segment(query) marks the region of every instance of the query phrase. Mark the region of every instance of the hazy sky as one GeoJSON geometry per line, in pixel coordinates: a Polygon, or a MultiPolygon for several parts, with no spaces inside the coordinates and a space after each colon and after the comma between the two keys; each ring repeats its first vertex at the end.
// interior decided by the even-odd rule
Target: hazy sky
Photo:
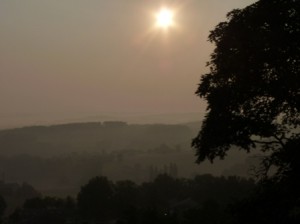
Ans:
{"type": "Polygon", "coordinates": [[[0,0],[0,122],[4,125],[28,119],[57,120],[69,117],[81,117],[112,113],[180,113],[204,111],[204,103],[194,95],[201,74],[205,72],[205,63],[208,59],[213,47],[207,40],[208,33],[217,24],[225,19],[226,13],[234,8],[241,8],[256,1],[253,0],[176,0],[163,1],[153,0],[0,0]],[[166,32],[153,27],[155,22],[154,13],[163,5],[176,9],[176,26],[166,32]]]}

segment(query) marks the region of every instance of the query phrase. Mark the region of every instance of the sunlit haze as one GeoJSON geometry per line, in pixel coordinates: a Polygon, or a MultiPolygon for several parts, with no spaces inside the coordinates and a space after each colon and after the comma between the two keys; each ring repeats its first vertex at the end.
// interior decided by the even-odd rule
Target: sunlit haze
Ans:
{"type": "Polygon", "coordinates": [[[150,0],[107,0],[89,1],[75,0],[53,1],[28,0],[24,1],[0,0],[0,28],[1,32],[0,51],[0,128],[27,125],[72,121],[77,119],[104,120],[109,117],[118,118],[139,115],[192,114],[205,112],[205,103],[194,94],[202,74],[207,73],[206,63],[214,47],[207,41],[209,33],[219,22],[224,21],[228,12],[235,8],[242,8],[256,1],[253,0],[184,0],[150,0]],[[175,23],[176,27],[170,27],[167,32],[153,27],[156,22],[162,27],[167,27],[175,23]],[[152,17],[157,13],[157,21],[152,17]],[[173,9],[177,10],[172,18],[173,9]],[[163,7],[164,11],[159,12],[163,7]]]}
{"type": "Polygon", "coordinates": [[[174,22],[173,19],[174,14],[172,10],[167,8],[163,8],[159,10],[159,11],[156,15],[156,22],[157,26],[163,28],[167,28],[173,25],[174,22]]]}

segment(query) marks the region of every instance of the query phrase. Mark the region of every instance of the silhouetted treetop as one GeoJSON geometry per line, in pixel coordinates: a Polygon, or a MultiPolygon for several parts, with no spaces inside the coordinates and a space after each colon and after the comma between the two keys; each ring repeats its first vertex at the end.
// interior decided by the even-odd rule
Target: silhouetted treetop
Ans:
{"type": "Polygon", "coordinates": [[[90,180],[87,184],[83,186],[78,194],[77,198],[79,211],[84,217],[91,218],[97,220],[106,218],[110,215],[109,212],[111,208],[111,205],[113,193],[113,184],[105,177],[96,177],[90,180]]]}
{"type": "MultiPolygon", "coordinates": [[[[200,162],[206,159],[212,160],[217,157],[223,158],[232,145],[248,150],[259,145],[265,150],[282,151],[288,143],[299,139],[300,112],[300,79],[299,75],[300,69],[300,0],[261,0],[245,8],[233,10],[227,16],[228,20],[219,24],[209,35],[209,40],[216,46],[208,65],[210,69],[209,73],[203,75],[196,94],[208,101],[207,113],[201,130],[192,143],[197,150],[197,161],[200,162]]],[[[266,163],[273,164],[280,159],[273,154],[266,163]]],[[[280,165],[287,166],[286,162],[280,165]]]]}

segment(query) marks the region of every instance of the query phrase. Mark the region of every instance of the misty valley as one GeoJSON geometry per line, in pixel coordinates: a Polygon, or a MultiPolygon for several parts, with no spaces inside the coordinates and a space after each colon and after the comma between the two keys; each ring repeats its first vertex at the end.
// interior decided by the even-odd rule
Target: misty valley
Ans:
{"type": "MultiPolygon", "coordinates": [[[[237,175],[249,178],[249,169],[256,161],[255,157],[237,151],[231,155],[227,161],[216,161],[217,166],[207,162],[200,165],[195,164],[194,151],[191,147],[191,140],[196,134],[200,126],[200,122],[173,125],[163,124],[154,124],[140,125],[114,121],[103,122],[77,123],[48,126],[38,126],[19,128],[0,131],[0,141],[1,149],[0,162],[1,182],[0,191],[7,203],[6,215],[10,215],[27,200],[36,197],[43,197],[64,198],[68,196],[75,198],[82,187],[95,177],[104,176],[115,183],[128,181],[135,186],[143,186],[147,183],[155,184],[158,177],[163,176],[172,180],[191,181],[195,178],[208,174],[218,176],[223,181],[228,181],[223,176],[230,176],[237,175]]],[[[180,200],[190,200],[190,196],[183,196],[180,200]]],[[[208,176],[210,180],[218,180],[218,177],[208,176]]],[[[203,178],[203,188],[207,184],[203,178]]],[[[177,198],[176,203],[180,203],[177,198]]]]}
{"type": "Polygon", "coordinates": [[[192,123],[181,125],[154,124],[150,125],[130,125],[123,122],[105,122],[103,123],[83,123],[59,125],[44,127],[29,127],[0,131],[0,142],[1,148],[0,165],[1,179],[6,182],[29,183],[41,192],[51,195],[72,195],[77,192],[81,185],[85,183],[92,177],[101,175],[106,176],[114,181],[127,179],[139,183],[152,180],[159,174],[167,174],[176,178],[182,177],[191,178],[198,174],[210,173],[214,175],[234,175],[247,176],[248,168],[255,161],[245,153],[237,152],[228,160],[217,162],[219,166],[213,166],[208,162],[199,166],[195,164],[194,151],[191,147],[191,139],[195,136],[200,123],[192,123]]]}

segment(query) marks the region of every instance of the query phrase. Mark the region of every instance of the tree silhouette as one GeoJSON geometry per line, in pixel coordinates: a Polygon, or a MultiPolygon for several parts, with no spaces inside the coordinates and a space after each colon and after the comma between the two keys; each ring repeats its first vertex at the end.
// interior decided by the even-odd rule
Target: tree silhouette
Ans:
{"type": "Polygon", "coordinates": [[[78,194],[77,198],[79,211],[83,217],[93,220],[105,220],[109,218],[111,214],[112,208],[113,185],[106,177],[96,177],[91,179],[87,184],[83,186],[78,194]]]}
{"type": "Polygon", "coordinates": [[[0,223],[2,223],[2,217],[4,213],[6,207],[6,203],[3,197],[0,195],[0,223]]]}
{"type": "Polygon", "coordinates": [[[208,103],[206,116],[201,129],[197,137],[193,139],[192,145],[197,149],[197,163],[207,159],[212,161],[217,157],[224,158],[228,150],[234,145],[248,151],[256,147],[269,152],[263,162],[265,174],[272,165],[277,167],[277,177],[281,178],[291,171],[299,171],[299,164],[295,158],[299,158],[300,134],[300,43],[300,0],[261,0],[241,10],[237,9],[230,12],[227,16],[228,20],[219,24],[209,35],[209,40],[216,45],[215,49],[208,64],[210,73],[203,75],[196,94],[205,99],[208,103]]]}
{"type": "Polygon", "coordinates": [[[68,197],[65,199],[53,197],[45,196],[47,197],[38,197],[27,199],[24,203],[22,208],[17,208],[8,218],[6,223],[11,224],[9,223],[15,224],[19,223],[26,224],[40,224],[38,223],[50,224],[54,223],[59,224],[71,223],[76,217],[75,203],[72,198],[68,197]]]}
{"type": "Polygon", "coordinates": [[[244,9],[231,11],[227,16],[228,20],[219,24],[210,34],[209,40],[216,45],[215,49],[208,64],[210,72],[202,76],[198,89],[196,93],[208,102],[207,113],[198,136],[193,140],[192,144],[197,150],[197,163],[207,159],[212,161],[217,157],[224,158],[228,150],[233,146],[249,151],[256,147],[266,153],[261,165],[260,182],[255,194],[234,208],[233,223],[300,223],[300,179],[300,165],[298,161],[300,157],[300,29],[300,0],[260,0],[244,9]],[[271,167],[275,168],[275,174],[269,172],[271,167]]]}

